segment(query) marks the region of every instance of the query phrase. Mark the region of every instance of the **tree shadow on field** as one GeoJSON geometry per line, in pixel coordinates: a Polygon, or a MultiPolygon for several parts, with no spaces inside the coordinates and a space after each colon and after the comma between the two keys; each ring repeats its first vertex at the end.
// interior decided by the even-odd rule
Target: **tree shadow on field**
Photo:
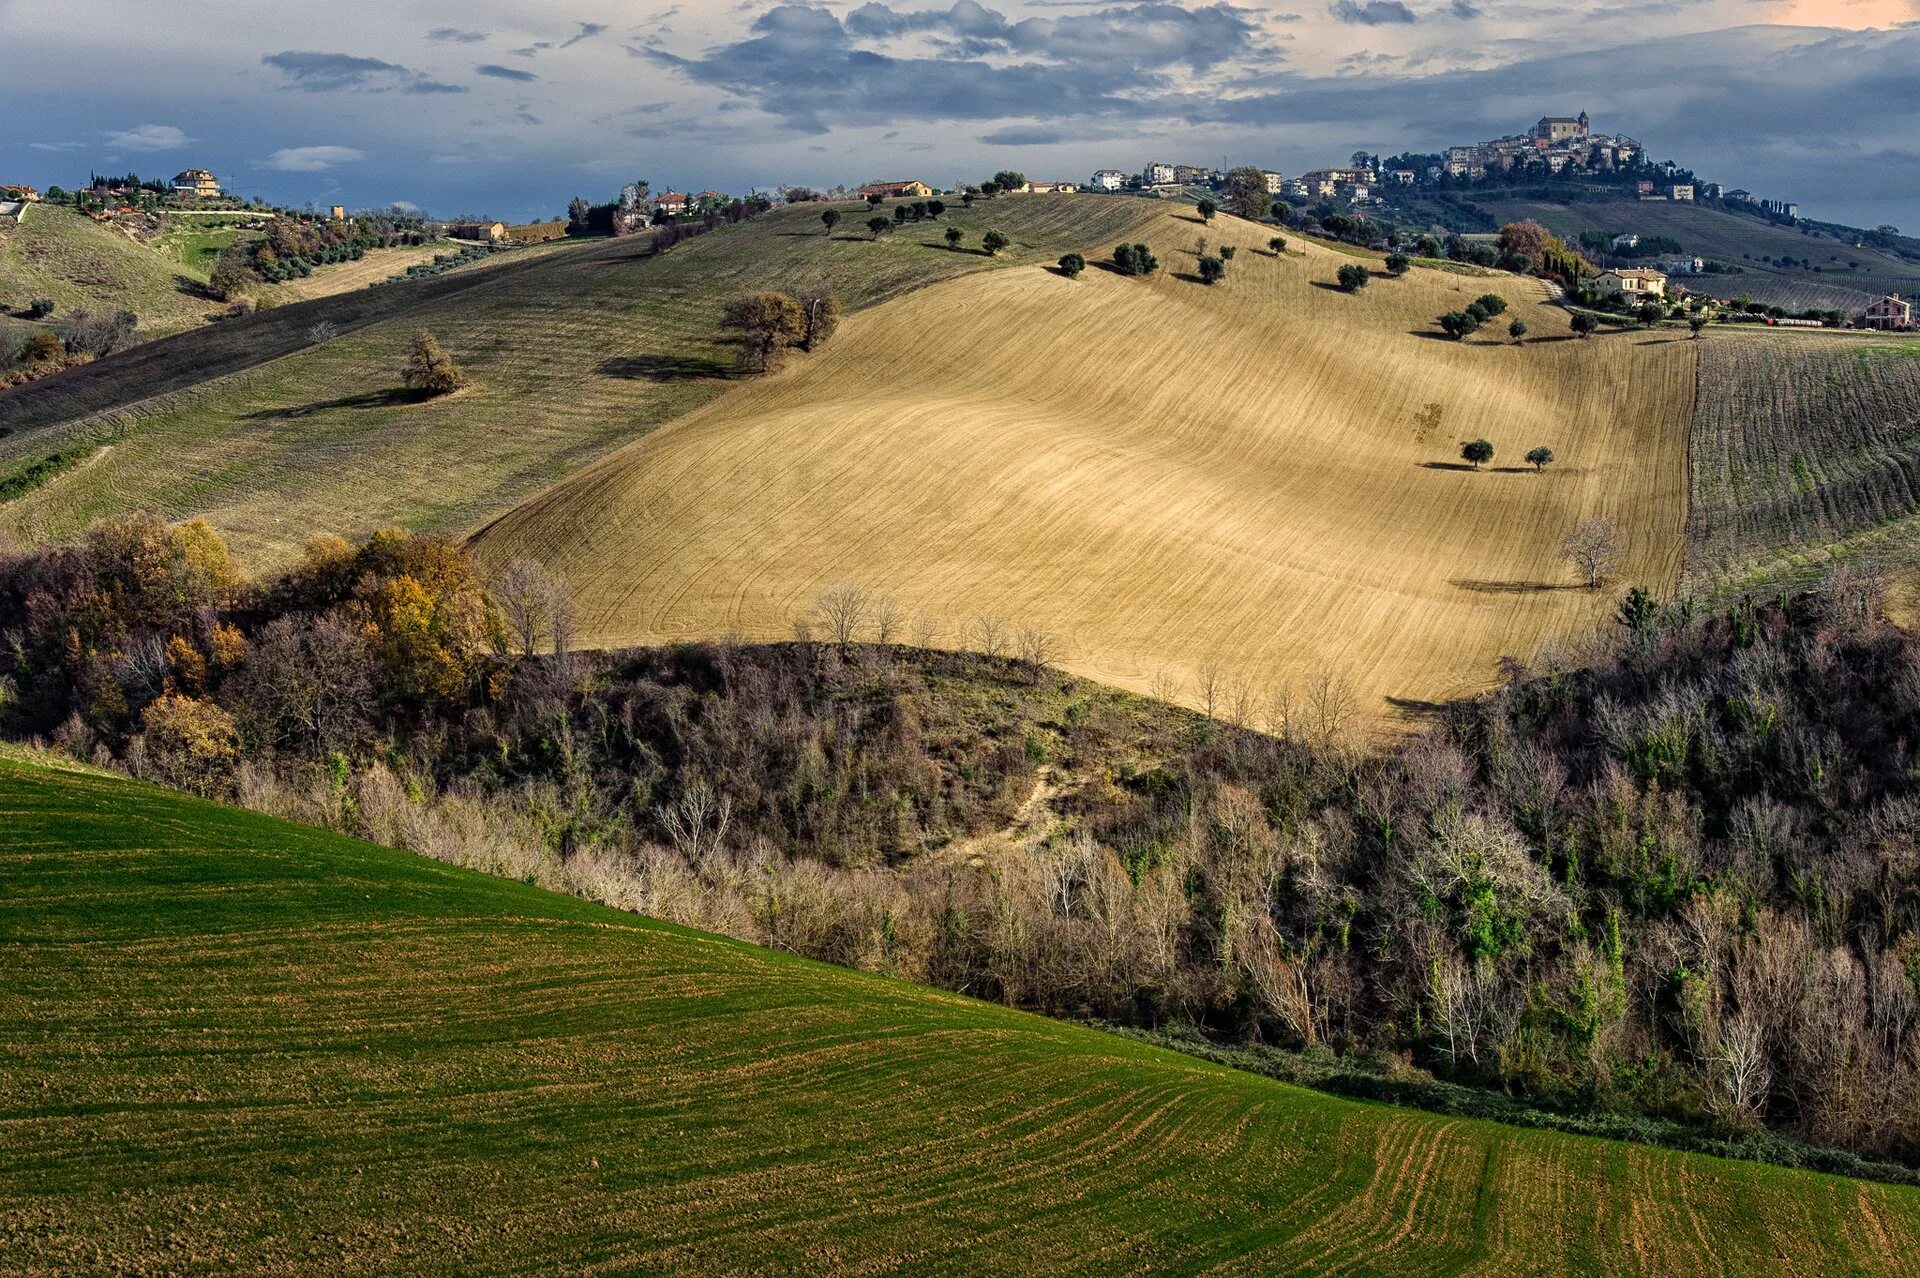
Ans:
{"type": "Polygon", "coordinates": [[[1437,719],[1451,708],[1452,703],[1389,695],[1385,698],[1386,702],[1393,707],[1399,718],[1416,721],[1437,719]]]}
{"type": "Polygon", "coordinates": [[[1196,214],[1191,215],[1183,214],[1174,214],[1174,219],[1201,225],[1210,225],[1208,220],[1196,214]]]}
{"type": "Polygon", "coordinates": [[[659,383],[728,378],[732,371],[731,366],[721,361],[709,358],[649,354],[611,358],[601,363],[595,370],[603,376],[631,380],[644,380],[659,383]]]}
{"type": "Polygon", "coordinates": [[[398,388],[380,390],[282,409],[264,409],[247,415],[247,420],[301,419],[336,410],[357,409],[371,409],[423,403],[435,397],[429,394],[398,388]]]}
{"type": "Polygon", "coordinates": [[[1449,585],[1475,594],[1502,595],[1533,594],[1585,590],[1584,586],[1578,584],[1530,581],[1509,581],[1457,578],[1449,580],[1449,585]]]}
{"type": "Polygon", "coordinates": [[[1326,291],[1338,293],[1347,293],[1351,290],[1344,289],[1337,283],[1316,280],[1310,282],[1313,287],[1326,291]]]}
{"type": "Polygon", "coordinates": [[[918,247],[963,255],[985,257],[995,256],[988,254],[983,248],[953,247],[943,242],[916,241],[918,247]]]}

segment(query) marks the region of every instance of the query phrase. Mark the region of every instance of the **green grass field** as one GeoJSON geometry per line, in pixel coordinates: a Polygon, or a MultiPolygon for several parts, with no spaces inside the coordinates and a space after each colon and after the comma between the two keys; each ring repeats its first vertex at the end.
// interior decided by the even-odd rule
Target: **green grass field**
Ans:
{"type": "Polygon", "coordinates": [[[1920,1192],[1346,1102],[1090,1030],[694,933],[342,838],[15,754],[0,756],[0,1268],[10,1275],[121,1273],[866,1273],[1863,1274],[1913,1272],[1920,1256],[1920,1192]]]}
{"type": "Polygon", "coordinates": [[[1687,252],[1745,268],[1741,274],[1703,276],[1686,283],[1697,290],[1728,298],[1750,293],[1755,299],[1796,309],[1811,307],[1855,308],[1893,289],[1909,295],[1920,289],[1920,265],[1871,248],[1858,247],[1723,209],[1688,203],[1615,201],[1556,204],[1525,200],[1485,200],[1476,202],[1502,222],[1528,218],[1537,220],[1559,235],[1570,238],[1585,229],[1669,236],[1687,252]],[[1762,262],[1760,258],[1810,260],[1813,267],[1781,267],[1762,262]]]}
{"type": "MultiPolygon", "coordinates": [[[[424,291],[400,315],[377,315],[317,348],[298,340],[311,318],[193,335],[201,344],[225,343],[221,359],[182,359],[176,372],[142,376],[134,363],[79,371],[0,405],[0,464],[22,464],[58,446],[41,422],[71,431],[61,396],[96,417],[78,427],[110,436],[115,446],[92,464],[0,510],[0,523],[26,540],[65,538],[106,513],[133,508],[213,518],[251,568],[281,564],[317,530],[356,534],[396,520],[420,530],[467,531],[606,452],[705,402],[730,386],[734,350],[721,339],[719,312],[730,296],[758,288],[830,285],[852,310],[961,273],[1053,259],[1069,249],[1105,251],[1162,209],[1155,202],[1097,197],[1007,197],[870,240],[863,205],[830,237],[815,206],[789,209],[648,256],[640,239],[522,251],[547,255],[532,269],[510,272],[451,297],[424,291]],[[420,326],[431,329],[474,377],[471,389],[444,400],[421,405],[392,396],[409,337],[420,326]],[[986,229],[1000,229],[1014,244],[994,259],[976,250],[986,229]],[[941,238],[947,224],[962,228],[972,249],[951,252],[941,238]],[[246,337],[257,330],[280,338],[248,353],[246,337]],[[200,377],[243,368],[214,382],[200,377]]],[[[382,302],[354,301],[370,314],[382,302]]]]}
{"type": "Polygon", "coordinates": [[[174,245],[164,236],[162,249],[143,245],[118,229],[92,221],[68,208],[42,203],[31,208],[24,224],[0,234],[0,304],[21,308],[39,297],[56,302],[56,317],[80,310],[132,310],[139,318],[142,335],[155,336],[195,325],[213,308],[213,304],[183,289],[183,280],[205,278],[185,260],[194,248],[192,235],[174,245]]]}

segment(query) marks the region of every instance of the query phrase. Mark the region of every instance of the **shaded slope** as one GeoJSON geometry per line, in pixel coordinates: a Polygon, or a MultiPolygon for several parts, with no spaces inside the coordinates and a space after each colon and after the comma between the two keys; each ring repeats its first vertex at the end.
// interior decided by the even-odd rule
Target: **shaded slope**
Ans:
{"type": "MultiPolygon", "coordinates": [[[[561,484],[498,521],[475,541],[477,555],[495,568],[521,553],[541,558],[573,584],[584,637],[609,646],[725,634],[783,638],[832,583],[853,579],[933,618],[949,643],[977,644],[980,614],[1046,629],[1064,643],[1067,668],[1109,683],[1197,700],[1205,670],[1266,689],[1333,671],[1355,685],[1369,715],[1483,688],[1503,655],[1531,656],[1545,639],[1589,626],[1610,605],[1573,585],[1558,553],[1561,537],[1582,516],[1612,515],[1627,533],[1629,580],[1666,590],[1678,579],[1685,514],[1685,445],[1696,363],[1688,344],[1647,332],[1529,343],[1436,341],[1431,318],[1493,288],[1505,291],[1537,335],[1567,330],[1536,281],[1419,271],[1348,297],[1325,284],[1347,257],[1312,245],[1277,259],[1262,253],[1266,229],[1242,223],[1208,232],[1242,240],[1227,282],[1213,289],[1166,275],[1142,282],[1095,270],[1073,282],[1037,268],[950,283],[857,317],[834,348],[792,372],[744,388],[561,484]],[[1497,443],[1500,466],[1477,474],[1458,464],[1460,442],[1481,435],[1497,443]],[[1519,457],[1545,443],[1561,460],[1537,475],[1519,457]]],[[[1190,269],[1194,222],[1163,214],[1152,240],[1174,271],[1190,269]]]]}
{"type": "Polygon", "coordinates": [[[1606,1273],[1901,1272],[1920,1240],[1920,1196],[1915,1191],[1343,1102],[1090,1031],[700,935],[127,782],[0,760],[0,946],[16,976],[0,986],[0,1094],[9,1137],[0,1147],[0,1261],[9,1273],[166,1272],[505,1273],[568,1271],[1113,1273],[1132,1271],[1606,1273]]]}
{"type": "MultiPolygon", "coordinates": [[[[606,451],[712,398],[727,385],[734,349],[719,339],[719,310],[737,292],[827,284],[851,307],[867,305],[949,276],[1056,257],[1069,249],[1110,245],[1155,210],[1147,201],[1089,197],[1004,198],[870,241],[865,232],[825,235],[817,207],[797,207],[695,239],[655,257],[638,238],[572,249],[476,281],[452,274],[410,288],[400,315],[388,288],[269,313],[236,351],[174,347],[166,367],[119,366],[130,389],[96,394],[94,380],[72,382],[71,402],[43,408],[0,398],[0,428],[11,411],[39,421],[101,411],[135,393],[156,397],[82,426],[124,432],[110,456],[0,511],[0,520],[28,540],[67,537],[98,516],[131,507],[212,518],[254,569],[284,563],[315,530],[356,534],[395,520],[425,530],[467,530],[606,451]],[[475,386],[457,397],[422,405],[392,397],[408,338],[419,327],[429,327],[474,377],[475,386]],[[948,223],[962,227],[972,245],[992,226],[1014,241],[1000,259],[947,250],[941,234],[948,223]],[[316,317],[355,330],[318,348],[305,338],[316,317]],[[224,377],[208,381],[202,372],[211,357],[224,377]]],[[[18,438],[0,442],[0,460],[31,451],[18,438]]],[[[60,396],[55,377],[40,396],[60,396]]]]}

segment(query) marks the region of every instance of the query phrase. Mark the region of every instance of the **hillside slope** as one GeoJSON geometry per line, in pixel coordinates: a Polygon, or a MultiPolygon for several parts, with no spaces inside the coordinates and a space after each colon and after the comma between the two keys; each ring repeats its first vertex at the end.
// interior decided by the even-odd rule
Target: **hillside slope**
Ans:
{"type": "Polygon", "coordinates": [[[1825,308],[1856,309],[1891,290],[1910,295],[1920,290],[1920,265],[1872,248],[1856,247],[1742,214],[1697,204],[1622,200],[1557,204],[1531,200],[1484,200],[1479,205],[1501,222],[1533,218],[1569,239],[1583,230],[1668,236],[1680,243],[1686,254],[1702,256],[1743,268],[1740,274],[1710,275],[1683,283],[1714,296],[1736,297],[1746,293],[1761,301],[1794,309],[1825,308]],[[1792,259],[1794,266],[1778,264],[1780,259],[1792,259]]]}
{"type": "Polygon", "coordinates": [[[1558,553],[1562,536],[1583,516],[1613,516],[1626,533],[1626,579],[1665,591],[1678,580],[1685,517],[1687,424],[1695,393],[1693,345],[1658,333],[1612,333],[1593,339],[1439,341],[1432,317],[1502,289],[1537,336],[1568,330],[1538,281],[1419,270],[1346,296],[1327,284],[1346,256],[1311,244],[1270,257],[1264,227],[1224,220],[1206,233],[1241,244],[1226,282],[1211,289],[1186,279],[1198,220],[1162,212],[1147,235],[1170,269],[1143,281],[1096,269],[1073,281],[1037,267],[950,282],[854,318],[834,347],[788,373],[744,387],[550,490],[492,525],[474,543],[479,559],[496,569],[520,554],[538,558],[573,584],[584,639],[612,646],[726,634],[783,638],[833,583],[853,580],[931,618],[948,643],[977,646],[981,614],[1051,632],[1076,674],[1197,704],[1206,671],[1259,688],[1304,687],[1327,669],[1351,683],[1372,717],[1484,688],[1503,655],[1530,657],[1547,638],[1582,630],[1604,615],[1610,601],[1578,588],[1558,553]],[[1498,465],[1477,474],[1459,463],[1461,440],[1494,440],[1498,465]],[[1538,475],[1520,457],[1543,443],[1560,459],[1538,475]]]}
{"type": "Polygon", "coordinates": [[[1695,586],[1743,585],[1754,589],[1810,580],[1838,560],[1851,560],[1879,571],[1920,561],[1920,347],[1920,339],[1788,332],[1716,333],[1701,345],[1700,390],[1691,437],[1692,479],[1687,579],[1695,586]]]}
{"type": "Polygon", "coordinates": [[[282,565],[316,530],[356,534],[396,520],[422,530],[466,531],[618,445],[705,402],[727,387],[734,351],[717,328],[724,301],[752,288],[829,285],[854,309],[938,280],[1113,244],[1155,209],[1146,201],[1088,197],[1024,197],[996,200],[872,240],[864,230],[826,235],[815,205],[792,208],[649,255],[643,239],[526,250],[484,279],[445,276],[429,281],[277,310],[224,338],[228,325],[148,349],[153,368],[141,368],[142,351],[0,397],[0,425],[16,432],[0,442],[0,462],[31,459],[75,431],[113,437],[113,453],[0,510],[0,522],[28,541],[66,537],[104,513],[133,508],[211,517],[253,569],[282,565]],[[420,327],[430,328],[475,379],[471,389],[443,401],[420,404],[393,395],[407,341],[420,327]],[[945,247],[945,226],[960,226],[972,246],[992,227],[1014,241],[999,259],[945,247]],[[345,335],[317,347],[305,335],[318,317],[336,321],[345,335]]]}
{"type": "Polygon", "coordinates": [[[23,307],[39,297],[55,302],[58,316],[79,310],[135,312],[144,335],[159,335],[195,325],[218,306],[187,288],[193,281],[188,269],[174,255],[145,246],[115,227],[95,222],[67,207],[49,204],[31,206],[24,224],[0,233],[0,304],[23,307]]]}
{"type": "Polygon", "coordinates": [[[177,1273],[900,1272],[1097,1273],[1167,1271],[1568,1274],[1896,1273],[1920,1245],[1920,1192],[1345,1102],[1068,1025],[717,939],[123,781],[0,757],[0,943],[14,977],[0,984],[0,1266],[13,1275],[162,1271],[177,1273]]]}

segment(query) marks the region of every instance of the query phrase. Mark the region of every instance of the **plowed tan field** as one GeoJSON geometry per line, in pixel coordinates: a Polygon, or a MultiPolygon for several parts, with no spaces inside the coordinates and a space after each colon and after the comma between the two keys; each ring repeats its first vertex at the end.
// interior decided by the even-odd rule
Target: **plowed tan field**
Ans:
{"type": "Polygon", "coordinates": [[[1068,669],[1115,685],[1196,699],[1204,670],[1265,689],[1342,676],[1375,722],[1488,684],[1502,655],[1530,657],[1550,638],[1584,630],[1607,615],[1616,593],[1578,590],[1558,546],[1577,519],[1600,514],[1618,520],[1630,554],[1622,580],[1670,590],[1681,568],[1687,501],[1686,439],[1697,363],[1689,344],[1658,333],[1621,332],[1575,341],[1537,281],[1418,270],[1347,296],[1327,286],[1346,255],[1308,244],[1271,257],[1265,228],[1167,215],[1146,234],[1164,269],[1145,281],[1094,268],[1075,281],[1036,266],[951,280],[850,318],[834,346],[778,375],[741,387],[541,494],[481,532],[475,551],[491,568],[530,554],[566,578],[578,600],[583,641],[613,645],[719,636],[782,637],[835,582],[854,581],[932,619],[949,645],[973,647],[982,613],[1056,635],[1068,669]],[[1491,290],[1506,295],[1514,309],[1465,345],[1432,336],[1432,318],[1491,290]],[[1192,282],[1195,237],[1242,246],[1220,286],[1192,282]],[[1498,446],[1495,465],[1475,474],[1457,463],[1461,442],[1483,436],[1498,446]],[[1515,314],[1548,339],[1515,347],[1503,335],[1515,314]],[[1542,475],[1519,460],[1542,443],[1560,459],[1542,475]]]}

